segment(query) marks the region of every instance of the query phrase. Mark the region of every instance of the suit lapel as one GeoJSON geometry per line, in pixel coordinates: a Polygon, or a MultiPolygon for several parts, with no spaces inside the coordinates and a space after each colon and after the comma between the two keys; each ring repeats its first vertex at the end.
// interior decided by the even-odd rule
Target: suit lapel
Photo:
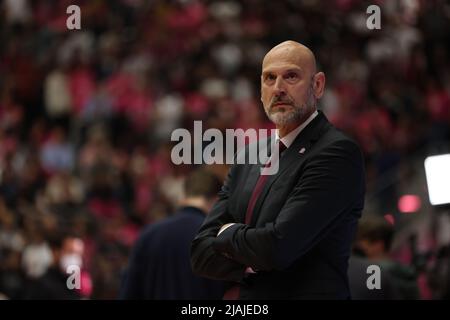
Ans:
{"type": "MultiPolygon", "coordinates": [[[[279,169],[277,174],[271,175],[268,178],[260,195],[257,200],[250,225],[254,225],[260,214],[254,214],[260,212],[261,207],[273,183],[280,177],[282,173],[295,164],[298,166],[303,162],[305,158],[304,153],[308,152],[313,143],[318,140],[325,125],[329,123],[324,114],[320,110],[318,116],[305,128],[301,131],[292,144],[285,152],[281,158],[279,164],[279,169]]],[[[257,175],[253,187],[255,186],[257,178],[259,177],[260,172],[256,172],[257,175]]],[[[252,169],[252,174],[256,174],[253,171],[252,169]]]]}

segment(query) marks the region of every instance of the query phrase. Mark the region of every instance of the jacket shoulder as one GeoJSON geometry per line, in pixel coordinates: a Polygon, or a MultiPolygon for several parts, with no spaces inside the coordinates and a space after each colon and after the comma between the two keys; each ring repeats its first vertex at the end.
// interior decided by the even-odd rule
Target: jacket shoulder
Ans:
{"type": "Polygon", "coordinates": [[[347,134],[342,131],[331,124],[330,123],[328,127],[325,131],[320,140],[321,144],[325,147],[334,145],[338,145],[347,146],[351,148],[355,148],[361,153],[362,153],[361,149],[359,145],[354,138],[351,137],[347,134]]]}

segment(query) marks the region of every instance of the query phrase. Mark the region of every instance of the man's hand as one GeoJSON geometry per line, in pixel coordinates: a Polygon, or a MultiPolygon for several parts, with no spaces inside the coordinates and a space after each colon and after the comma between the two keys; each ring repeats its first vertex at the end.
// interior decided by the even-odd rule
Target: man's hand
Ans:
{"type": "MultiPolygon", "coordinates": [[[[226,223],[228,224],[223,225],[220,229],[217,235],[218,236],[229,227],[230,227],[236,223],[226,223]]],[[[247,267],[245,271],[246,274],[251,274],[258,273],[250,267],[247,267]]],[[[232,257],[225,253],[222,253],[224,256],[230,259],[232,259],[232,257]]]]}
{"type": "Polygon", "coordinates": [[[229,227],[233,225],[235,223],[228,223],[222,226],[217,234],[218,237],[224,230],[225,230],[229,227]]]}

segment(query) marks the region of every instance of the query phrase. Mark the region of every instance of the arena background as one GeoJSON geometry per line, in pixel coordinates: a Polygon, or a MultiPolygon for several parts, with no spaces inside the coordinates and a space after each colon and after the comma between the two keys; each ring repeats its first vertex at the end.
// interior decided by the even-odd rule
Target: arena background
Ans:
{"type": "MultiPolygon", "coordinates": [[[[57,232],[73,234],[84,241],[82,295],[89,299],[115,299],[131,247],[141,228],[173,213],[182,195],[182,180],[196,166],[171,164],[171,131],[177,128],[192,129],[194,120],[203,120],[203,128],[272,128],[263,111],[259,96],[261,58],[274,45],[288,39],[299,41],[311,48],[327,77],[326,92],[319,105],[331,122],[358,141],[365,155],[367,187],[365,212],[384,216],[396,229],[390,254],[392,259],[416,270],[421,299],[443,299],[449,296],[450,222],[447,207],[433,207],[429,201],[423,161],[428,155],[449,153],[450,129],[450,4],[446,1],[403,0],[379,1],[336,0],[330,1],[248,1],[144,0],[86,1],[5,0],[0,2],[0,292],[4,298],[23,299],[29,279],[43,274],[49,263],[48,239],[57,232]],[[74,3],[81,8],[81,30],[68,30],[66,8],[74,3]],[[367,7],[373,3],[381,8],[381,29],[367,29],[367,7]]],[[[212,169],[223,179],[227,165],[211,165],[212,169]]]]}

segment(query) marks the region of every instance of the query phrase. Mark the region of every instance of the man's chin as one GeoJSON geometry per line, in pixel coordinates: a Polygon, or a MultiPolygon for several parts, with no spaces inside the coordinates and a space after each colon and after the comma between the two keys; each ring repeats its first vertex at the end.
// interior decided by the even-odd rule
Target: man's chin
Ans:
{"type": "Polygon", "coordinates": [[[294,117],[284,114],[280,114],[278,111],[276,114],[272,114],[269,118],[275,125],[279,126],[283,126],[292,122],[295,121],[294,117]]]}

